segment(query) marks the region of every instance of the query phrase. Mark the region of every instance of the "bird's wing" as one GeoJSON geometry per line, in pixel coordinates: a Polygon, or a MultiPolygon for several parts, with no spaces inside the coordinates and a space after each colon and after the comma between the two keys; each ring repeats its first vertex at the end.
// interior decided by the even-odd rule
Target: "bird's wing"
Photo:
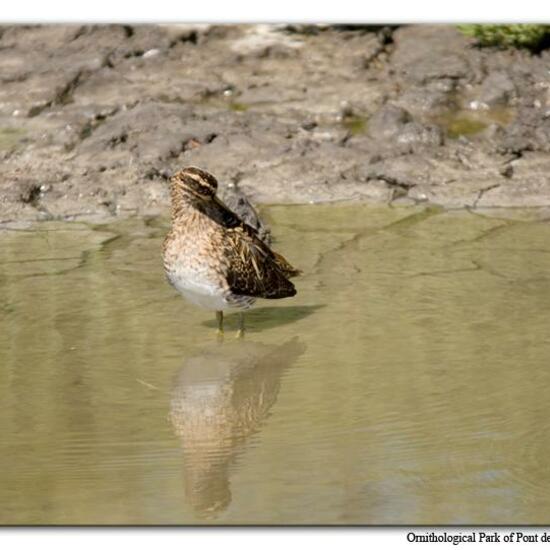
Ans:
{"type": "Polygon", "coordinates": [[[293,296],[297,293],[294,286],[287,278],[301,273],[288,263],[284,257],[274,252],[259,238],[258,231],[244,222],[217,197],[213,198],[204,208],[204,213],[221,226],[225,228],[225,249],[228,253],[226,278],[231,291],[239,295],[269,298],[281,298],[293,296]]]}
{"type": "Polygon", "coordinates": [[[275,253],[257,237],[249,232],[246,227],[240,226],[226,233],[226,249],[229,253],[227,264],[226,277],[229,287],[234,294],[274,299],[294,296],[296,292],[294,285],[287,279],[287,275],[280,264],[281,256],[275,253]]]}
{"type": "Polygon", "coordinates": [[[258,247],[266,254],[272,257],[277,266],[286,277],[293,277],[301,274],[301,271],[295,268],[280,254],[271,250],[266,242],[260,238],[259,231],[243,221],[221,201],[218,197],[214,197],[213,202],[215,206],[213,210],[216,221],[225,227],[230,229],[241,228],[243,236],[248,238],[254,244],[253,249],[258,247]]]}
{"type": "Polygon", "coordinates": [[[211,219],[226,229],[232,229],[238,227],[242,227],[246,234],[258,237],[258,231],[251,226],[247,224],[236,214],[231,210],[215,195],[208,203],[197,203],[196,207],[211,219]]]}

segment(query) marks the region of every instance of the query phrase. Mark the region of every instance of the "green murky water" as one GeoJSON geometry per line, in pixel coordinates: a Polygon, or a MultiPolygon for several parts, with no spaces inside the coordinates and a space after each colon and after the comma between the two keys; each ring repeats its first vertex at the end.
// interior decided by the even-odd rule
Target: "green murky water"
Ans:
{"type": "Polygon", "coordinates": [[[17,146],[21,141],[24,137],[26,132],[22,129],[7,127],[0,127],[0,152],[4,150],[9,150],[17,147],[17,146]]]}
{"type": "Polygon", "coordinates": [[[505,127],[512,122],[515,116],[514,109],[507,107],[494,107],[487,110],[458,109],[449,111],[437,116],[433,117],[433,122],[443,128],[449,138],[454,139],[464,136],[474,136],[485,130],[490,124],[496,124],[505,127]]]}
{"type": "Polygon", "coordinates": [[[342,122],[342,126],[348,130],[352,135],[358,135],[367,132],[367,118],[359,116],[352,115],[354,116],[348,116],[343,118],[342,122]]]}
{"type": "Polygon", "coordinates": [[[222,344],[215,340],[212,316],[185,303],[163,279],[159,251],[166,220],[132,221],[95,228],[80,224],[46,223],[35,228],[0,231],[0,522],[73,524],[306,523],[403,524],[426,523],[547,523],[550,516],[550,399],[550,336],[550,224],[492,219],[464,212],[343,206],[313,206],[267,209],[279,249],[304,270],[295,299],[263,304],[248,316],[249,331],[244,341],[233,339],[234,317],[222,344]]]}

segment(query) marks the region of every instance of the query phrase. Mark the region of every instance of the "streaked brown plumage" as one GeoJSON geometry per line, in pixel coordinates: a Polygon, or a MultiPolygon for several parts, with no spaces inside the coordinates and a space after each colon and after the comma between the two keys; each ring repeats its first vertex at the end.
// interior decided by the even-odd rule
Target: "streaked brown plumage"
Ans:
{"type": "MultiPolygon", "coordinates": [[[[217,312],[220,331],[223,330],[223,311],[230,308],[249,309],[257,298],[277,299],[294,296],[297,292],[289,278],[300,274],[282,255],[273,251],[259,237],[257,231],[243,221],[216,197],[217,181],[214,176],[198,168],[190,167],[176,173],[171,179],[172,226],[164,242],[163,252],[165,272],[172,285],[193,303],[217,312]]],[[[241,332],[243,328],[241,315],[241,332]]]]}

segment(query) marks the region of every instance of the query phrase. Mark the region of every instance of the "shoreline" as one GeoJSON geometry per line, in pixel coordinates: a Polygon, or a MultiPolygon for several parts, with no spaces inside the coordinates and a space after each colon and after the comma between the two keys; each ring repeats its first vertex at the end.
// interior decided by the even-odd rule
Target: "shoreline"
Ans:
{"type": "Polygon", "coordinates": [[[480,48],[450,25],[418,25],[391,27],[265,25],[53,25],[0,27],[0,61],[5,66],[0,91],[0,154],[3,176],[0,181],[0,222],[49,220],[110,221],[121,217],[166,215],[169,211],[168,176],[184,165],[198,165],[218,177],[223,197],[238,189],[255,204],[303,204],[352,201],[401,206],[425,204],[451,209],[540,209],[544,218],[550,203],[550,49],[535,55],[523,50],[480,48]]]}

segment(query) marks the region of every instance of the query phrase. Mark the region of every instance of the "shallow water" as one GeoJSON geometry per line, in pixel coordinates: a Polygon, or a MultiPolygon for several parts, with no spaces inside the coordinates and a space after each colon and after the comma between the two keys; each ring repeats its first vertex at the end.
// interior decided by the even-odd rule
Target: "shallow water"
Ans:
{"type": "Polygon", "coordinates": [[[0,127],[0,152],[5,150],[9,150],[14,148],[20,144],[25,135],[25,131],[21,129],[17,128],[5,127],[0,127]]]}
{"type": "Polygon", "coordinates": [[[216,341],[213,316],[186,304],[164,280],[159,250],[167,220],[135,220],[99,227],[54,222],[0,231],[0,519],[2,523],[92,524],[287,523],[306,524],[547,523],[550,516],[550,399],[548,316],[550,311],[550,224],[494,219],[465,212],[444,212],[436,209],[378,208],[355,206],[272,207],[264,211],[277,237],[276,247],[303,270],[296,299],[263,303],[246,319],[249,330],[244,341],[235,341],[236,318],[229,317],[225,341],[216,341]]]}
{"type": "Polygon", "coordinates": [[[502,127],[506,127],[514,120],[516,113],[514,109],[509,107],[493,107],[489,109],[481,109],[463,108],[453,109],[433,117],[432,121],[443,129],[448,138],[454,139],[464,136],[474,136],[485,130],[492,124],[496,124],[502,127]]]}

